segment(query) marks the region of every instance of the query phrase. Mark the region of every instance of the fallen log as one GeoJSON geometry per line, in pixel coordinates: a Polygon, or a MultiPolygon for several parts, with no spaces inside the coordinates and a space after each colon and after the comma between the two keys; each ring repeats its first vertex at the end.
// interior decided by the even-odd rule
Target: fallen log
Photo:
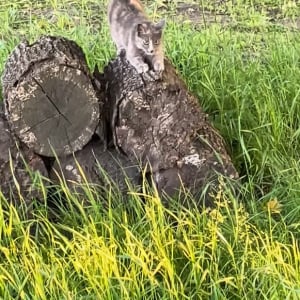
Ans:
{"type": "Polygon", "coordinates": [[[8,124],[5,118],[2,104],[0,107],[0,193],[8,200],[13,203],[18,207],[24,204],[30,207],[34,199],[41,201],[46,198],[45,197],[40,186],[34,183],[34,177],[39,173],[41,181],[46,187],[48,181],[43,181],[42,177],[47,177],[48,173],[43,160],[30,149],[18,142],[10,131],[8,124]]]}
{"type": "Polygon", "coordinates": [[[94,139],[87,144],[83,149],[65,157],[60,157],[54,164],[49,175],[53,183],[58,184],[66,184],[70,190],[82,195],[86,195],[84,188],[88,184],[90,189],[91,188],[105,196],[110,192],[112,186],[116,193],[126,194],[129,188],[137,188],[141,183],[141,173],[138,165],[133,164],[127,157],[117,152],[114,148],[110,149],[106,149],[106,147],[100,139],[94,139]]]}
{"type": "Polygon", "coordinates": [[[160,78],[154,73],[138,74],[125,58],[122,52],[116,59],[110,62],[104,71],[104,79],[106,83],[106,101],[105,106],[109,113],[110,126],[115,147],[121,152],[125,154],[133,161],[138,160],[143,168],[146,168],[161,195],[174,197],[180,193],[182,187],[196,198],[205,190],[204,201],[210,205],[210,192],[219,185],[218,176],[222,175],[234,179],[239,177],[227,152],[222,138],[209,122],[206,114],[202,111],[196,98],[189,91],[185,84],[169,61],[165,59],[165,70],[160,78]],[[210,188],[205,187],[210,183],[210,188]]]}
{"type": "Polygon", "coordinates": [[[44,156],[54,156],[54,151],[58,156],[66,155],[81,149],[91,138],[99,121],[100,104],[95,91],[83,51],[75,42],[59,37],[44,36],[30,46],[27,42],[22,42],[15,48],[6,62],[2,78],[3,94],[5,105],[5,113],[11,128],[18,138],[37,153],[44,156]]]}
{"type": "MultiPolygon", "coordinates": [[[[126,193],[128,189],[127,180],[134,186],[139,186],[142,179],[142,172],[146,169],[146,177],[153,183],[164,200],[170,197],[178,197],[184,202],[188,193],[196,199],[197,205],[212,204],[211,193],[219,186],[219,176],[237,179],[238,175],[227,152],[223,139],[210,123],[206,114],[202,111],[196,98],[189,90],[169,61],[165,59],[165,69],[161,76],[151,71],[142,75],[137,73],[122,53],[105,68],[104,74],[96,73],[90,75],[82,50],[73,42],[59,37],[43,37],[30,46],[26,41],[16,47],[6,63],[2,80],[6,117],[12,130],[24,148],[25,159],[39,166],[40,162],[54,156],[58,158],[54,165],[48,164],[51,180],[58,184],[62,176],[70,187],[80,192],[79,183],[92,183],[106,190],[108,185],[102,170],[107,174],[121,191],[126,193]],[[95,132],[102,140],[91,140],[95,132]]],[[[7,131],[7,124],[3,121],[2,127],[7,131]]],[[[1,190],[6,184],[0,183],[1,190]]],[[[42,165],[40,173],[44,174],[42,165]]],[[[14,156],[18,157],[16,149],[14,156]]]]}

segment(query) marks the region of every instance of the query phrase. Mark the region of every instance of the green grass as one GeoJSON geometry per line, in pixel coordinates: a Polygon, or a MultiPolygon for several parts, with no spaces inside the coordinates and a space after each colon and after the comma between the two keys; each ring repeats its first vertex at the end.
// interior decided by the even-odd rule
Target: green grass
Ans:
{"type": "MultiPolygon", "coordinates": [[[[31,220],[22,220],[21,213],[2,199],[0,213],[0,299],[275,299],[300,299],[300,171],[299,167],[300,140],[300,35],[295,29],[284,27],[281,21],[287,17],[292,22],[299,20],[300,10],[295,1],[234,1],[225,1],[217,5],[210,1],[198,1],[203,5],[199,12],[225,13],[232,19],[228,24],[195,25],[188,21],[174,20],[175,1],[170,4],[167,11],[159,10],[164,1],[148,1],[149,12],[156,18],[165,15],[167,22],[165,37],[166,53],[182,75],[192,92],[198,96],[201,105],[225,139],[234,162],[242,177],[241,193],[234,198],[220,182],[220,190],[216,197],[216,209],[201,212],[180,208],[169,210],[163,207],[155,193],[147,193],[145,206],[138,195],[133,192],[123,204],[113,191],[107,193],[108,208],[103,208],[92,189],[87,189],[87,196],[91,202],[90,207],[83,207],[81,198],[77,198],[62,184],[67,196],[67,207],[60,207],[60,219],[54,222],[47,218],[48,211],[40,206],[31,220]],[[29,235],[34,226],[37,235],[29,235]]],[[[104,13],[106,1],[98,0],[31,1],[21,0],[12,2],[3,0],[0,5],[0,73],[11,50],[24,36],[32,42],[42,34],[62,35],[75,41],[84,49],[91,69],[97,64],[101,70],[116,53],[110,38],[104,13]]]]}

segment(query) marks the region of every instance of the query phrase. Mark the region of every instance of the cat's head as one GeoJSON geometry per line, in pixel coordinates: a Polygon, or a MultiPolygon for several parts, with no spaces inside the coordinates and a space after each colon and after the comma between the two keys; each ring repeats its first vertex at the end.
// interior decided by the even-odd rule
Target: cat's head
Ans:
{"type": "Polygon", "coordinates": [[[162,20],[155,24],[150,22],[144,22],[136,25],[136,36],[135,40],[137,48],[141,49],[142,50],[148,55],[154,55],[161,44],[162,35],[163,29],[165,25],[165,20],[162,20]]]}

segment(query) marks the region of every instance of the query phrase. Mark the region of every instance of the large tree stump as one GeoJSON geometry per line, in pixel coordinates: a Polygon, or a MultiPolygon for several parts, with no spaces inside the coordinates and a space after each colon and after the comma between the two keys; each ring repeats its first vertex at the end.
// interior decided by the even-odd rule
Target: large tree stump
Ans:
{"type": "MultiPolygon", "coordinates": [[[[47,177],[48,173],[42,159],[31,150],[17,142],[16,140],[10,131],[8,124],[4,116],[3,107],[1,104],[0,109],[0,192],[6,199],[12,202],[17,206],[24,204],[29,205],[32,203],[32,199],[40,200],[45,199],[41,188],[34,183],[34,177],[38,171],[42,177],[47,177]]],[[[46,180],[42,184],[47,185],[46,180]]]]}
{"type": "Polygon", "coordinates": [[[68,154],[81,149],[90,139],[94,132],[99,120],[99,102],[96,95],[83,52],[77,44],[64,38],[45,36],[30,46],[27,41],[20,43],[14,50],[6,63],[2,80],[6,116],[13,130],[18,138],[37,153],[46,156],[54,156],[53,150],[58,156],[68,154]]]}
{"type": "MultiPolygon", "coordinates": [[[[172,197],[179,193],[182,186],[196,197],[202,192],[208,183],[212,187],[218,186],[218,174],[237,179],[238,175],[227,152],[222,138],[209,122],[206,114],[201,111],[197,100],[188,90],[185,84],[168,60],[165,60],[165,69],[161,79],[153,78],[151,74],[139,75],[135,70],[121,54],[104,69],[104,78],[107,83],[107,96],[106,105],[110,112],[111,129],[115,146],[133,161],[138,160],[145,169],[149,166],[154,181],[160,193],[172,197]]],[[[209,195],[211,190],[207,188],[206,199],[210,199],[209,195]]]]}

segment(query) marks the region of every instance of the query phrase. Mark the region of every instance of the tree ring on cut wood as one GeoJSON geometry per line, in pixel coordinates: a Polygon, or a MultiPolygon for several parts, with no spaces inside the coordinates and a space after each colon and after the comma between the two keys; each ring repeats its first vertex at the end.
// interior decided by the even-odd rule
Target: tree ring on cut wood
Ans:
{"type": "MultiPolygon", "coordinates": [[[[17,141],[15,139],[14,135],[10,132],[9,127],[4,115],[3,105],[1,102],[0,109],[0,199],[3,194],[5,198],[19,207],[25,204],[29,207],[31,206],[33,198],[42,202],[45,198],[42,190],[34,179],[38,172],[41,176],[41,179],[44,187],[48,187],[48,182],[44,178],[49,176],[45,165],[42,159],[30,149],[17,141]]],[[[28,211],[28,217],[31,211],[28,211]]]]}
{"type": "Polygon", "coordinates": [[[90,79],[85,73],[78,69],[64,65],[57,65],[55,61],[46,63],[39,62],[32,71],[27,73],[11,91],[10,96],[7,100],[7,109],[9,113],[9,120],[16,134],[28,147],[33,148],[36,153],[46,156],[53,156],[53,150],[58,155],[72,153],[82,148],[90,139],[94,132],[99,120],[99,103],[94,89],[90,79]]]}
{"type": "Polygon", "coordinates": [[[91,138],[94,133],[99,121],[101,99],[94,88],[95,84],[88,68],[83,50],[75,42],[62,37],[43,36],[30,45],[27,41],[22,41],[12,52],[6,62],[1,80],[3,88],[3,97],[5,108],[5,114],[12,130],[19,139],[38,154],[53,157],[55,152],[57,156],[67,155],[83,148],[91,138]]]}

